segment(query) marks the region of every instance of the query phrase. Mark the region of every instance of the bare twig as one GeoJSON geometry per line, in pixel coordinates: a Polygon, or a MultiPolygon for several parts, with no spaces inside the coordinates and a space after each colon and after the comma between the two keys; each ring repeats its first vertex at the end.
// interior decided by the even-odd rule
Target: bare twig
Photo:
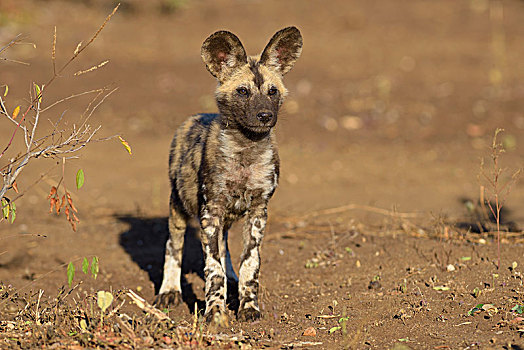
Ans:
{"type": "Polygon", "coordinates": [[[342,213],[351,210],[362,210],[371,212],[387,216],[390,216],[402,218],[414,218],[419,216],[421,214],[415,213],[402,213],[394,211],[365,205],[353,204],[349,204],[343,206],[314,211],[298,216],[285,218],[284,221],[300,221],[305,220],[316,217],[325,215],[329,215],[342,213]]]}
{"type": "Polygon", "coordinates": [[[21,33],[19,34],[7,44],[1,48],[0,49],[0,53],[1,53],[6,50],[15,45],[18,43],[20,43],[23,39],[24,38],[21,33]]]}
{"type": "Polygon", "coordinates": [[[170,319],[168,315],[155,308],[155,307],[150,304],[144,299],[131,290],[130,290],[126,293],[138,307],[144,311],[153,315],[160,320],[168,320],[170,319]]]}
{"type": "Polygon", "coordinates": [[[24,65],[29,65],[29,63],[25,62],[12,59],[9,59],[4,57],[0,57],[0,60],[11,62],[24,65]]]}
{"type": "MultiPolygon", "coordinates": [[[[20,127],[20,123],[24,120],[27,114],[31,109],[35,107],[35,103],[40,103],[44,90],[50,86],[54,81],[78,56],[82,52],[95,40],[106,25],[119,8],[120,4],[118,4],[113,10],[111,14],[107,16],[104,22],[98,29],[88,42],[83,46],[76,50],[71,58],[57,71],[54,69],[53,75],[46,84],[43,84],[41,90],[36,93],[36,95],[29,106],[17,126],[20,127]]],[[[15,128],[12,136],[8,144],[0,155],[0,159],[4,155],[7,150],[11,145],[15,135],[18,128],[15,128]]],[[[12,46],[17,42],[15,38],[6,46],[8,47],[12,46]]],[[[55,42],[53,44],[53,51],[54,53],[55,42]]],[[[52,62],[55,62],[54,58],[52,62]]],[[[55,33],[56,36],[56,30],[55,33]]]]}
{"type": "Polygon", "coordinates": [[[47,106],[39,112],[43,113],[55,106],[59,104],[67,101],[74,98],[79,97],[90,94],[96,93],[98,94],[102,92],[109,91],[109,87],[102,87],[104,88],[90,90],[75,94],[73,94],[69,96],[56,101],[48,106],[47,106]]]}
{"type": "MultiPolygon", "coordinates": [[[[21,43],[24,37],[23,38],[22,34],[18,34],[16,37],[7,44],[4,46],[0,48],[0,54],[4,51],[17,44],[21,43]]],[[[3,57],[0,56],[0,60],[16,63],[25,65],[29,65],[28,63],[16,60],[3,57]]]]}
{"type": "MultiPolygon", "coordinates": [[[[502,144],[497,141],[498,134],[504,131],[503,129],[496,129],[494,135],[490,149],[491,149],[491,154],[492,166],[491,170],[486,171],[484,165],[484,161],[482,158],[480,167],[479,182],[483,180],[487,183],[487,187],[481,184],[481,199],[486,203],[496,223],[497,233],[497,269],[500,269],[500,239],[501,233],[500,229],[501,221],[501,211],[510,192],[512,187],[518,180],[522,169],[519,169],[513,173],[510,179],[504,182],[501,177],[506,169],[500,168],[499,160],[502,154],[505,150],[502,144]]],[[[484,209],[485,211],[485,203],[482,203],[484,209]]]]}
{"type": "MultiPolygon", "coordinates": [[[[100,127],[92,127],[86,123],[94,112],[116,89],[103,88],[72,95],[55,102],[44,109],[41,108],[42,97],[44,92],[65,69],[88,47],[92,44],[118,9],[120,5],[117,5],[85,45],[79,45],[69,60],[59,68],[56,67],[56,53],[57,33],[56,26],[54,29],[51,56],[53,67],[53,76],[40,87],[34,83],[30,91],[30,103],[20,117],[16,120],[16,115],[10,115],[3,100],[0,96],[0,113],[6,116],[9,121],[16,125],[6,146],[0,154],[1,159],[13,143],[16,133],[20,129],[24,132],[25,150],[9,160],[6,164],[0,167],[0,171],[3,181],[0,187],[0,198],[4,198],[7,191],[12,188],[21,172],[27,165],[31,159],[53,157],[60,157],[64,160],[76,157],[74,154],[91,142],[106,140],[113,137],[95,140],[94,135],[99,131],[100,127]],[[82,115],[80,128],[73,124],[70,130],[58,130],[58,126],[64,114],[60,116],[59,120],[53,125],[54,129],[51,133],[37,139],[36,134],[41,113],[60,103],[79,96],[85,95],[90,93],[97,93],[96,97],[92,100],[82,115]],[[31,113],[31,121],[25,122],[28,118],[31,113]],[[90,106],[96,102],[94,108],[90,106]]],[[[0,53],[21,41],[20,35],[0,49],[0,53]]],[[[106,63],[101,63],[100,67],[106,63]]]]}

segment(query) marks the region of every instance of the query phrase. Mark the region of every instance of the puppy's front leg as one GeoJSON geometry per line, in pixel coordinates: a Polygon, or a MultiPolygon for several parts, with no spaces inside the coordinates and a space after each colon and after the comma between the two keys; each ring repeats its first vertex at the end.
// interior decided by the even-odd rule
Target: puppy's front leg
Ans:
{"type": "Polygon", "coordinates": [[[221,324],[227,323],[226,306],[226,296],[227,290],[225,264],[226,260],[224,255],[226,254],[223,236],[224,232],[223,228],[224,222],[224,218],[218,206],[207,204],[204,208],[201,216],[202,240],[203,247],[205,254],[205,295],[206,305],[205,318],[207,322],[216,321],[221,324]]]}
{"type": "Polygon", "coordinates": [[[249,210],[244,227],[243,234],[244,245],[241,257],[241,264],[239,272],[239,287],[240,303],[237,318],[242,321],[254,320],[259,318],[261,314],[258,303],[259,276],[260,266],[260,245],[262,240],[267,219],[267,210],[265,205],[249,210]]]}

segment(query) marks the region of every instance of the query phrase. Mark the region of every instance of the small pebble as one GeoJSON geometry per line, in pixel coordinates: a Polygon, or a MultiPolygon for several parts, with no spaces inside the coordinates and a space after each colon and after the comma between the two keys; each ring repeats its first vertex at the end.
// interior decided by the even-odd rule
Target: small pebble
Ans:
{"type": "Polygon", "coordinates": [[[315,337],[316,335],[316,331],[314,327],[310,327],[305,330],[304,331],[302,334],[304,336],[310,336],[315,337]]]}

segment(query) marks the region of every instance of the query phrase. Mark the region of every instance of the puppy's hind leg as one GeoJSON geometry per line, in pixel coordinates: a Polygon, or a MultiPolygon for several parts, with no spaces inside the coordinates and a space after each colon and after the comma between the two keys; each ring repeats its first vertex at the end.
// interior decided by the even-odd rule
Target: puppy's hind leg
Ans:
{"type": "Polygon", "coordinates": [[[158,294],[154,303],[161,307],[166,307],[169,305],[178,305],[182,300],[181,278],[182,266],[182,258],[184,243],[184,237],[187,224],[187,217],[177,209],[171,201],[170,208],[170,214],[168,223],[170,236],[167,242],[166,247],[163,280],[158,294]]]}

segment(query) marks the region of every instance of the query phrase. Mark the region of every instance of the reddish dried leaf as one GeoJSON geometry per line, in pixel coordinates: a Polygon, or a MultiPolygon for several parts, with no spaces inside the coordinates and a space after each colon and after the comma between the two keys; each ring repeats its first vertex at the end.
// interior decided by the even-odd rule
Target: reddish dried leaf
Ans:
{"type": "Polygon", "coordinates": [[[16,181],[14,181],[12,185],[13,188],[16,193],[19,193],[16,181]]]}
{"type": "Polygon", "coordinates": [[[69,206],[70,206],[73,211],[78,212],[76,208],[73,203],[72,199],[69,193],[67,193],[67,198],[69,206]]]}
{"type": "Polygon", "coordinates": [[[51,198],[50,201],[50,208],[49,213],[52,213],[54,208],[56,199],[55,198],[51,198]]]}
{"type": "Polygon", "coordinates": [[[61,204],[60,205],[60,209],[64,207],[65,203],[65,196],[66,195],[62,196],[61,204]]]}
{"type": "Polygon", "coordinates": [[[55,200],[55,206],[56,214],[58,215],[60,211],[61,205],[60,207],[60,202],[57,198],[57,200],[55,200]]]}
{"type": "Polygon", "coordinates": [[[55,195],[56,195],[57,189],[55,186],[52,186],[50,192],[50,193],[47,198],[48,199],[49,199],[55,195]]]}

